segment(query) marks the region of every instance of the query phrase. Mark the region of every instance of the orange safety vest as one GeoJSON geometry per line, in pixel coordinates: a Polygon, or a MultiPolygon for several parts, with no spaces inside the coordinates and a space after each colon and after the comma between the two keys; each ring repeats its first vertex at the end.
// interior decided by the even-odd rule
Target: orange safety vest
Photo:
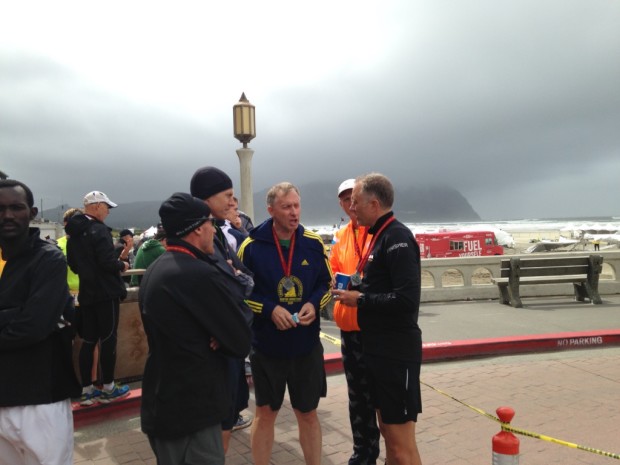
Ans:
{"type": "MultiPolygon", "coordinates": [[[[340,273],[351,274],[355,273],[360,257],[356,256],[355,240],[359,246],[359,250],[363,255],[371,240],[371,236],[365,233],[368,229],[363,226],[358,226],[357,237],[350,221],[346,226],[335,232],[333,242],[330,253],[330,263],[333,273],[340,272],[340,273]],[[365,235],[367,240],[362,243],[365,235]]],[[[360,330],[357,320],[357,307],[346,306],[337,300],[334,305],[333,316],[336,323],[339,328],[344,331],[358,331],[360,330]]]]}

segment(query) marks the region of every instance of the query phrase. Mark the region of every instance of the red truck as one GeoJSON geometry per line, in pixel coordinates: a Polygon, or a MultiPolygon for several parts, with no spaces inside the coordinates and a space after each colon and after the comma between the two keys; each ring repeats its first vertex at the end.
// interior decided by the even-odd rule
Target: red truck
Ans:
{"type": "Polygon", "coordinates": [[[477,256],[504,255],[503,247],[499,245],[493,231],[446,231],[445,232],[423,233],[414,234],[420,248],[420,253],[422,258],[441,258],[462,257],[477,256]]]}

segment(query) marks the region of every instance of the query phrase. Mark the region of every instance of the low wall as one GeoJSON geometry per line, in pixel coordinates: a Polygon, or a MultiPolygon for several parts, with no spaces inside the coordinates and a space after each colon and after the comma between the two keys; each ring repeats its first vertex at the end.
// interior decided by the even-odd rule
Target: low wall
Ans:
{"type": "MultiPolygon", "coordinates": [[[[430,302],[464,300],[479,300],[498,299],[499,295],[496,284],[476,284],[480,279],[475,277],[482,274],[488,279],[499,276],[501,255],[490,257],[481,257],[426,259],[422,261],[422,271],[428,278],[422,280],[431,283],[435,287],[422,287],[421,302],[430,302]],[[462,284],[454,285],[455,281],[461,281],[462,284]]],[[[143,328],[138,306],[138,288],[130,288],[126,299],[121,303],[118,335],[116,377],[119,380],[132,380],[141,378],[148,350],[148,342],[143,328]]],[[[604,258],[604,273],[612,279],[600,279],[599,286],[600,295],[611,294],[620,294],[620,282],[617,277],[620,269],[620,252],[599,252],[604,258]]],[[[521,297],[573,295],[572,284],[558,284],[555,285],[521,286],[521,297]]],[[[331,302],[323,316],[331,319],[331,302]]],[[[563,253],[545,253],[544,257],[556,255],[567,256],[563,253]]],[[[523,256],[531,258],[536,255],[528,254],[511,256],[523,256]]],[[[584,255],[584,253],[573,252],[572,255],[584,255]]],[[[77,357],[79,340],[75,348],[77,357]]]]}
{"type": "Polygon", "coordinates": [[[143,327],[138,304],[138,287],[128,288],[128,297],[120,304],[120,311],[117,350],[117,364],[115,372],[115,376],[119,379],[141,379],[148,351],[148,343],[146,334],[143,327]]]}
{"type": "MultiPolygon", "coordinates": [[[[424,259],[422,263],[423,283],[431,281],[434,287],[422,287],[421,302],[431,302],[461,300],[472,300],[499,299],[498,287],[490,282],[490,277],[499,277],[501,256],[479,257],[424,259]],[[473,282],[479,275],[488,275],[487,284],[477,284],[473,282]],[[460,281],[459,285],[454,283],[460,281]]],[[[620,268],[620,251],[608,252],[596,252],[604,257],[604,278],[599,281],[599,291],[601,295],[610,294],[620,294],[620,282],[618,278],[618,272],[620,268]]],[[[565,295],[573,295],[573,284],[552,284],[548,285],[520,285],[520,293],[522,297],[535,297],[565,295]]],[[[583,252],[566,252],[535,254],[512,255],[509,257],[525,257],[530,258],[574,255],[579,256],[589,255],[583,252]]]]}

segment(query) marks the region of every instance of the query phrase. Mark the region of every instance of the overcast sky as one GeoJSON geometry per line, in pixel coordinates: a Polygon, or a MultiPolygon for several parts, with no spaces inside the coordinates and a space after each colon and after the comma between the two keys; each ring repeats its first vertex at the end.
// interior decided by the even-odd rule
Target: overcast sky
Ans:
{"type": "Polygon", "coordinates": [[[614,0],[422,0],[206,1],[121,1],[91,2],[0,0],[0,170],[28,184],[45,210],[63,204],[78,206],[87,190],[104,190],[115,203],[164,199],[176,190],[188,191],[191,174],[200,166],[214,165],[228,172],[238,185],[239,165],[235,151],[241,144],[232,135],[232,108],[243,91],[256,107],[257,137],[251,143],[255,192],[285,179],[299,185],[321,179],[338,181],[370,171],[383,172],[398,186],[440,184],[458,189],[484,220],[573,216],[620,215],[620,1],[614,0]]]}

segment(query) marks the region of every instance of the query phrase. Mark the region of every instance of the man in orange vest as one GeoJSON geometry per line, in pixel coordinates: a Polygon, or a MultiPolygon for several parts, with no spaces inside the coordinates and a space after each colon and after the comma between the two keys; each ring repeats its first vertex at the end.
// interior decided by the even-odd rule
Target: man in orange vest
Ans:
{"type": "MultiPolygon", "coordinates": [[[[370,400],[365,371],[365,365],[362,355],[362,343],[357,318],[357,307],[347,306],[336,300],[333,313],[334,320],[341,330],[341,349],[349,396],[349,414],[353,440],[353,453],[348,462],[349,465],[375,465],[380,449],[380,433],[377,425],[375,408],[370,400]]],[[[335,232],[330,253],[330,263],[333,273],[356,274],[362,256],[370,241],[367,227],[358,225],[356,215],[350,211],[352,191],[355,179],[346,179],[338,188],[339,204],[350,220],[346,225],[335,232]]]]}

